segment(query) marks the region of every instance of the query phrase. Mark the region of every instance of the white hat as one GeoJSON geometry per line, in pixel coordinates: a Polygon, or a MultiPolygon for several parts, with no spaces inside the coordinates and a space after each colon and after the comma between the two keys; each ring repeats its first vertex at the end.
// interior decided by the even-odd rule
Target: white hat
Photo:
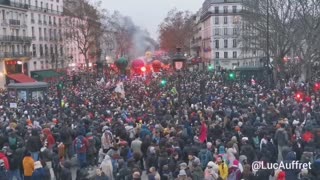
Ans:
{"type": "Polygon", "coordinates": [[[42,165],[40,161],[36,161],[35,163],[34,161],[34,168],[37,169],[42,168],[42,165]]]}
{"type": "Polygon", "coordinates": [[[249,140],[248,137],[244,137],[243,136],[242,141],[248,141],[249,140]]]}

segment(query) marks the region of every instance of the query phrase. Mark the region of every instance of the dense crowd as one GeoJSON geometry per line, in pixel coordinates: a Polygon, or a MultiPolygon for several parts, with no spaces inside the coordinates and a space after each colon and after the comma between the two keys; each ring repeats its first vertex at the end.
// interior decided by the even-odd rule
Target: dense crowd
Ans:
{"type": "Polygon", "coordinates": [[[242,179],[247,180],[294,180],[298,179],[309,180],[320,180],[320,97],[318,92],[310,91],[309,98],[302,100],[296,98],[296,92],[307,92],[305,84],[289,81],[282,89],[269,89],[258,83],[254,84],[232,81],[226,81],[219,75],[208,72],[193,71],[195,72],[184,72],[141,78],[107,78],[103,81],[97,80],[92,74],[79,74],[76,83],[66,77],[51,83],[49,90],[44,98],[25,102],[12,97],[5,91],[1,93],[0,106],[0,179],[37,180],[61,179],[66,180],[79,179],[116,180],[137,180],[141,179],[160,180],[238,180],[242,179]],[[253,170],[250,165],[255,161],[289,163],[296,160],[312,163],[312,169],[297,169],[253,170]],[[57,81],[63,81],[62,101],[58,98],[56,88],[57,81]],[[119,81],[124,83],[124,95],[114,92],[119,81]],[[8,108],[11,102],[17,102],[17,108],[8,108]],[[74,169],[77,177],[72,177],[74,169]],[[160,83],[164,78],[166,83],[160,83]]]}

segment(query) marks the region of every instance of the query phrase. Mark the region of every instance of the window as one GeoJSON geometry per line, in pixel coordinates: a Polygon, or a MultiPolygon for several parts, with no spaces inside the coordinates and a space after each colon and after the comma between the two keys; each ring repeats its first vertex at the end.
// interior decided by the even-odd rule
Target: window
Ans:
{"type": "Polygon", "coordinates": [[[233,48],[236,48],[237,46],[237,40],[235,39],[233,39],[233,48]]]}
{"type": "Polygon", "coordinates": [[[237,6],[232,6],[232,12],[235,13],[237,12],[237,6]]]}
{"type": "Polygon", "coordinates": [[[38,2],[39,1],[35,0],[35,6],[38,7],[38,2]]]}
{"type": "Polygon", "coordinates": [[[215,30],[215,35],[220,35],[220,30],[221,29],[217,28],[215,30]]]}
{"type": "Polygon", "coordinates": [[[43,57],[44,53],[43,55],[43,46],[44,45],[40,44],[40,57],[43,57]]]}
{"type": "Polygon", "coordinates": [[[39,35],[41,41],[42,38],[42,28],[39,28],[39,35]]]}
{"type": "Polygon", "coordinates": [[[224,35],[228,35],[228,28],[224,28],[224,35]]]}
{"type": "Polygon", "coordinates": [[[6,19],[6,15],[5,10],[2,10],[2,19],[5,20],[6,19]]]}
{"type": "Polygon", "coordinates": [[[40,25],[42,23],[41,18],[41,14],[38,14],[38,21],[40,25]]]}
{"type": "Polygon", "coordinates": [[[48,47],[45,43],[45,56],[48,56],[48,47]]]}
{"type": "Polygon", "coordinates": [[[58,13],[59,11],[59,6],[57,4],[56,9],[58,13]]]}
{"type": "Polygon", "coordinates": [[[218,16],[216,17],[215,18],[215,24],[219,24],[219,16],[218,16]]]}
{"type": "Polygon", "coordinates": [[[43,6],[43,2],[41,2],[40,7],[42,10],[43,6]]]}
{"type": "Polygon", "coordinates": [[[32,37],[35,37],[34,27],[32,27],[31,32],[32,33],[32,37]]]}
{"type": "Polygon", "coordinates": [[[228,48],[228,40],[224,40],[224,48],[228,48]]]}
{"type": "Polygon", "coordinates": [[[215,48],[217,48],[218,50],[219,46],[219,40],[215,40],[215,48]]]}
{"type": "Polygon", "coordinates": [[[228,17],[225,16],[224,19],[224,24],[227,24],[228,22],[228,17]]]}
{"type": "Polygon", "coordinates": [[[228,58],[228,52],[224,52],[224,58],[228,58]]]}
{"type": "Polygon", "coordinates": [[[52,40],[52,29],[49,29],[49,40],[52,40]]]}
{"type": "Polygon", "coordinates": [[[237,35],[238,33],[238,32],[237,28],[233,28],[233,35],[237,35]]]}
{"type": "Polygon", "coordinates": [[[37,69],[37,62],[35,60],[33,63],[34,69],[37,69]]]}
{"type": "Polygon", "coordinates": [[[51,10],[53,10],[53,4],[51,4],[51,10]]]}
{"type": "Polygon", "coordinates": [[[6,36],[7,34],[6,28],[3,28],[3,35],[6,36]]]}
{"type": "Polygon", "coordinates": [[[48,29],[44,28],[44,37],[45,41],[47,37],[47,30],[48,29]]]}
{"type": "Polygon", "coordinates": [[[57,33],[55,28],[54,30],[54,40],[58,39],[57,38],[57,33]]]}
{"type": "Polygon", "coordinates": [[[58,21],[59,22],[59,26],[63,25],[61,23],[61,18],[59,18],[58,21]]]}
{"type": "Polygon", "coordinates": [[[63,56],[63,46],[61,46],[60,49],[60,55],[63,56]]]}
{"type": "Polygon", "coordinates": [[[224,13],[228,13],[228,7],[226,6],[222,7],[224,8],[224,13]]]}
{"type": "Polygon", "coordinates": [[[215,13],[218,14],[219,12],[219,7],[215,7],[215,13]]]}
{"type": "Polygon", "coordinates": [[[35,19],[34,21],[34,13],[31,13],[31,23],[34,23],[35,19]]]}
{"type": "Polygon", "coordinates": [[[36,45],[34,43],[32,46],[32,51],[33,55],[32,53],[33,57],[36,57],[36,45]]]}
{"type": "Polygon", "coordinates": [[[233,58],[237,58],[237,52],[235,50],[233,53],[233,58]]]}
{"type": "Polygon", "coordinates": [[[219,58],[219,52],[216,52],[215,54],[216,58],[219,58]]]}

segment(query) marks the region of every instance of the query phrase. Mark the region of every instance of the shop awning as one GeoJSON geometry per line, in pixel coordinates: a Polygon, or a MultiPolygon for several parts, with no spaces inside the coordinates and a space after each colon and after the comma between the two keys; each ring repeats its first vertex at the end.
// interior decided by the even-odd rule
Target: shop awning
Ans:
{"type": "Polygon", "coordinates": [[[26,83],[35,82],[37,81],[28,76],[24,74],[11,74],[6,76],[8,77],[8,78],[13,80],[19,83],[26,83]]]}
{"type": "Polygon", "coordinates": [[[53,70],[44,70],[42,71],[32,71],[31,73],[31,77],[38,80],[38,81],[42,81],[48,79],[59,77],[62,75],[53,70]]]}

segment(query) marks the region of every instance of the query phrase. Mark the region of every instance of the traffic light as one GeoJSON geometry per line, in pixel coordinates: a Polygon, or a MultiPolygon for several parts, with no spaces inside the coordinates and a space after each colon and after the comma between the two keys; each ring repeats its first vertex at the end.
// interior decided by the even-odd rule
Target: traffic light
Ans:
{"type": "Polygon", "coordinates": [[[60,90],[63,89],[63,83],[61,82],[59,82],[58,86],[58,90],[59,88],[60,90]]]}
{"type": "Polygon", "coordinates": [[[63,84],[64,83],[60,82],[59,83],[57,86],[57,95],[60,99],[62,96],[62,94],[63,84]]]}
{"type": "Polygon", "coordinates": [[[213,71],[214,70],[214,66],[213,65],[209,65],[208,68],[209,71],[213,71]]]}
{"type": "Polygon", "coordinates": [[[161,86],[166,86],[167,82],[165,79],[162,79],[161,82],[161,86]]]}
{"type": "Polygon", "coordinates": [[[229,75],[228,75],[230,80],[234,80],[236,76],[234,72],[230,72],[229,75]]]}

